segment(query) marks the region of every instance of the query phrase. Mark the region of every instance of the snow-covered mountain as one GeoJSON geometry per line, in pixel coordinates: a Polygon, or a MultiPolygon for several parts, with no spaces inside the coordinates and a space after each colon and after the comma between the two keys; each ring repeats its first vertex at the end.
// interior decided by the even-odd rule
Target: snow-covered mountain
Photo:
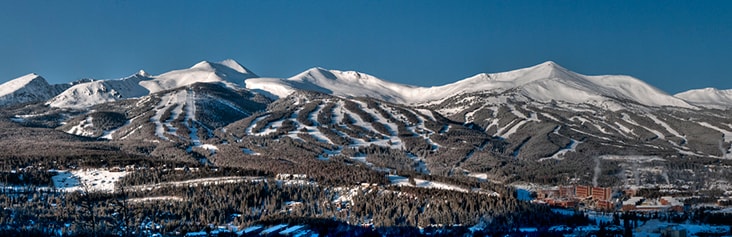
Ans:
{"type": "Polygon", "coordinates": [[[261,78],[235,61],[230,59],[219,62],[202,61],[189,68],[167,72],[156,76],[149,75],[143,71],[125,78],[112,80],[99,80],[77,84],[60,94],[56,90],[65,88],[70,85],[58,85],[50,86],[43,80],[38,82],[37,86],[44,89],[22,91],[23,85],[35,78],[34,73],[7,83],[0,89],[0,97],[12,94],[17,90],[22,96],[12,99],[2,99],[0,105],[7,104],[14,100],[18,102],[37,102],[52,98],[46,104],[59,108],[83,108],[107,102],[139,97],[162,91],[174,89],[198,83],[220,83],[231,88],[247,88],[274,99],[283,98],[297,90],[313,91],[343,97],[370,97],[393,103],[417,105],[436,104],[445,99],[462,94],[478,92],[488,92],[516,100],[529,100],[547,103],[554,101],[578,104],[590,104],[613,110],[623,109],[628,103],[653,107],[662,107],[666,106],[684,108],[708,107],[722,109],[728,107],[732,92],[713,89],[693,90],[672,96],[640,80],[629,76],[614,75],[589,76],[576,73],[550,61],[526,68],[501,73],[483,73],[446,85],[430,87],[422,87],[389,82],[367,74],[354,71],[329,70],[321,68],[312,68],[290,78],[261,78]]]}
{"type": "Polygon", "coordinates": [[[637,79],[629,76],[586,76],[568,70],[553,62],[549,61],[532,67],[501,73],[484,73],[447,85],[431,87],[418,87],[388,82],[359,72],[330,70],[314,68],[287,79],[259,78],[246,80],[247,88],[264,91],[280,98],[286,96],[296,90],[310,90],[340,96],[371,97],[395,103],[407,103],[414,104],[442,100],[459,94],[486,91],[501,93],[507,91],[515,91],[528,98],[541,102],[560,101],[572,103],[589,103],[598,105],[610,102],[631,102],[652,107],[670,106],[686,108],[693,108],[693,106],[637,79]]]}
{"type": "Polygon", "coordinates": [[[78,84],[66,90],[48,101],[47,104],[53,107],[66,108],[78,108],[76,109],[86,108],[98,104],[125,99],[140,97],[151,93],[147,88],[141,86],[140,82],[148,80],[153,80],[143,70],[138,73],[125,78],[113,80],[99,80],[78,84]]]}
{"type": "Polygon", "coordinates": [[[0,106],[8,106],[26,103],[41,102],[51,98],[70,86],[69,84],[51,85],[42,77],[34,73],[31,73],[9,81],[0,85],[0,106]]]}
{"type": "MultiPolygon", "coordinates": [[[[729,91],[704,90],[687,92],[672,96],[635,78],[627,76],[587,76],[570,71],[552,62],[502,73],[483,73],[443,86],[421,87],[389,82],[363,73],[313,68],[289,78],[261,78],[232,60],[216,63],[203,61],[190,68],[173,71],[154,76],[143,71],[123,79],[80,82],[46,103],[0,110],[0,119],[8,119],[18,126],[46,127],[76,135],[117,141],[142,154],[176,159],[192,156],[200,161],[217,165],[239,164],[243,162],[271,162],[296,164],[326,160],[364,165],[378,169],[391,169],[445,176],[489,177],[501,181],[555,182],[578,179],[586,183],[594,178],[583,174],[598,163],[613,171],[600,178],[600,182],[616,184],[639,178],[651,182],[659,181],[658,172],[684,178],[677,183],[700,181],[685,172],[688,162],[704,163],[714,158],[728,163],[732,158],[732,124],[729,119],[729,111],[702,109],[711,106],[724,106],[729,100],[729,91]],[[663,164],[651,163],[646,172],[632,169],[634,156],[661,157],[663,164]],[[603,157],[612,157],[616,160],[602,161],[603,157]],[[621,172],[637,172],[628,176],[621,172]]],[[[32,88],[31,77],[0,88],[4,92],[32,88]]],[[[711,172],[708,177],[725,175],[711,172]]],[[[674,182],[666,177],[665,184],[674,182]]]]}
{"type": "Polygon", "coordinates": [[[53,107],[83,109],[98,104],[132,98],[136,98],[165,90],[169,90],[191,85],[197,83],[220,83],[232,88],[242,88],[246,79],[258,76],[233,60],[229,59],[219,62],[202,61],[187,69],[175,70],[154,77],[141,70],[136,74],[125,78],[112,80],[99,80],[75,85],[46,103],[53,107]]]}
{"type": "Polygon", "coordinates": [[[732,108],[732,89],[724,90],[720,90],[713,88],[707,88],[701,89],[691,90],[684,92],[676,94],[675,97],[680,98],[692,104],[703,107],[721,109],[728,109],[732,108]]]}
{"type": "Polygon", "coordinates": [[[458,82],[444,86],[432,88],[432,93],[420,93],[429,96],[427,100],[439,100],[445,98],[450,94],[475,92],[480,91],[491,91],[499,93],[511,90],[517,90],[521,95],[540,102],[560,101],[572,103],[587,103],[599,105],[611,101],[629,101],[648,106],[658,107],[663,106],[669,106],[689,108],[693,106],[637,79],[629,76],[617,76],[613,75],[597,76],[586,76],[568,70],[553,62],[549,61],[532,67],[502,73],[480,74],[458,82]]]}
{"type": "Polygon", "coordinates": [[[298,90],[314,91],[337,96],[352,97],[369,97],[397,103],[411,102],[409,95],[413,91],[421,89],[418,87],[389,82],[367,74],[353,71],[347,71],[329,70],[317,67],[309,69],[297,75],[287,79],[273,78],[255,78],[246,80],[246,87],[250,89],[262,92],[269,95],[273,98],[283,98],[298,90]]]}
{"type": "Polygon", "coordinates": [[[259,77],[232,59],[228,59],[220,62],[214,62],[202,61],[187,69],[177,70],[172,71],[156,76],[152,76],[153,80],[141,81],[140,85],[153,93],[165,90],[173,89],[197,83],[223,83],[230,87],[243,87],[245,79],[259,77]]]}
{"type": "Polygon", "coordinates": [[[154,93],[137,98],[106,103],[98,111],[94,110],[82,114],[66,122],[60,129],[69,133],[82,136],[124,140],[130,138],[171,140],[191,142],[195,144],[199,143],[202,138],[210,137],[214,129],[219,128],[263,110],[270,101],[263,97],[245,90],[234,90],[221,84],[209,83],[196,83],[183,87],[154,93]]]}

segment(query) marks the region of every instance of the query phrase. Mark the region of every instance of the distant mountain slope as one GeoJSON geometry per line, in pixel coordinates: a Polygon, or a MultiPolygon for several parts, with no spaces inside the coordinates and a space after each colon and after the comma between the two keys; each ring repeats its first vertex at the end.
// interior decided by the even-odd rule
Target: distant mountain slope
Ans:
{"type": "MultiPolygon", "coordinates": [[[[711,106],[724,106],[728,92],[712,90],[694,91],[671,96],[637,79],[626,76],[586,76],[572,72],[552,62],[503,73],[481,74],[447,85],[425,88],[388,82],[359,72],[314,68],[287,79],[261,78],[232,60],[217,63],[201,62],[189,68],[151,76],[143,72],[118,80],[88,81],[74,86],[47,102],[48,106],[39,103],[0,110],[0,117],[24,126],[53,128],[70,134],[141,147],[139,153],[171,158],[189,156],[202,163],[223,166],[236,166],[252,162],[287,168],[275,168],[280,172],[293,172],[303,164],[322,161],[372,170],[427,174],[438,177],[478,178],[497,182],[582,183],[624,184],[649,183],[656,185],[699,183],[708,189],[714,182],[703,181],[725,174],[725,170],[707,169],[704,164],[732,163],[732,125],[729,110],[705,109],[711,106]],[[594,172],[593,166],[601,166],[605,173],[594,172]],[[147,145],[157,147],[152,152],[147,145]]],[[[24,83],[6,88],[33,88],[30,77],[24,83]]]]}
{"type": "Polygon", "coordinates": [[[160,91],[172,89],[197,83],[222,83],[232,87],[243,87],[244,80],[258,76],[242,66],[234,60],[229,59],[221,62],[213,62],[203,61],[196,64],[190,68],[186,69],[170,71],[157,76],[152,76],[153,80],[141,81],[140,85],[146,88],[152,93],[160,91]]]}
{"type": "Polygon", "coordinates": [[[42,77],[34,73],[31,73],[4,83],[0,85],[0,106],[7,106],[28,103],[42,102],[51,98],[71,86],[66,84],[58,85],[51,85],[42,77]]]}
{"type": "Polygon", "coordinates": [[[141,86],[140,82],[153,79],[143,71],[139,73],[122,79],[112,80],[100,80],[78,84],[66,90],[48,101],[47,104],[53,107],[83,109],[98,104],[125,99],[141,97],[151,93],[148,89],[141,86]]]}
{"type": "Polygon", "coordinates": [[[669,106],[688,108],[695,107],[682,100],[669,95],[637,79],[627,76],[586,76],[572,72],[553,62],[546,62],[532,67],[501,73],[481,74],[447,85],[426,88],[388,82],[369,75],[350,71],[346,72],[317,68],[311,69],[288,79],[249,79],[246,83],[247,88],[265,91],[278,97],[283,97],[297,90],[310,90],[340,96],[369,97],[396,103],[408,103],[413,104],[442,100],[459,94],[483,91],[502,92],[514,90],[526,97],[537,101],[548,102],[553,100],[574,103],[589,103],[597,105],[612,102],[632,102],[643,105],[656,107],[669,106]]]}
{"type": "Polygon", "coordinates": [[[263,110],[270,101],[265,98],[243,89],[237,91],[220,84],[201,83],[197,83],[183,87],[158,92],[138,98],[102,104],[89,108],[90,112],[76,116],[60,128],[66,132],[82,136],[120,140],[131,139],[141,139],[200,143],[200,140],[212,136],[214,130],[263,110]]]}
{"type": "Polygon", "coordinates": [[[465,157],[478,149],[488,148],[491,137],[481,132],[451,121],[429,110],[411,108],[403,105],[393,104],[370,98],[343,98],[315,92],[298,91],[271,104],[266,112],[240,120],[225,127],[226,140],[235,142],[231,145],[241,146],[245,154],[287,158],[295,156],[314,160],[345,159],[352,162],[360,162],[370,166],[406,171],[439,174],[453,173],[465,157]]]}
{"type": "Polygon", "coordinates": [[[246,87],[254,90],[264,91],[278,98],[283,98],[297,90],[304,90],[317,92],[339,96],[352,97],[369,97],[397,103],[402,103],[411,101],[404,96],[414,90],[419,89],[418,87],[388,82],[364,73],[352,71],[347,71],[329,70],[321,68],[311,68],[297,75],[287,79],[267,78],[260,78],[248,79],[246,82],[246,87]]]}
{"type": "Polygon", "coordinates": [[[221,62],[213,62],[203,61],[198,63],[190,68],[172,71],[156,76],[149,75],[143,71],[129,77],[115,80],[100,80],[76,85],[50,100],[47,104],[53,107],[82,109],[91,106],[103,103],[133,98],[138,98],[153,93],[188,86],[197,83],[220,83],[232,88],[238,88],[243,87],[244,80],[250,78],[258,76],[233,60],[229,59],[221,62]]]}
{"type": "Polygon", "coordinates": [[[675,97],[682,99],[692,104],[703,107],[719,109],[732,109],[732,89],[724,90],[720,90],[713,88],[707,88],[703,89],[691,90],[684,92],[675,95],[675,97]]]}

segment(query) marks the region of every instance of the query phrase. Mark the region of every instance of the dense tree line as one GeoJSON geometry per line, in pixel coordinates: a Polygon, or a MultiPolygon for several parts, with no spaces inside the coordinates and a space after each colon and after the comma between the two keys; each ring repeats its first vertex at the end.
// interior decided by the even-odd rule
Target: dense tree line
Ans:
{"type": "Polygon", "coordinates": [[[0,216],[0,225],[16,228],[27,227],[44,231],[48,236],[60,232],[71,235],[90,233],[116,235],[141,233],[145,230],[155,230],[163,233],[199,231],[205,229],[209,224],[218,225],[232,224],[238,226],[246,226],[258,223],[273,223],[277,221],[317,225],[319,219],[330,219],[346,222],[354,225],[371,224],[383,231],[399,231],[399,227],[428,227],[460,225],[473,225],[486,219],[494,230],[504,230],[521,226],[547,226],[557,224],[559,219],[547,208],[520,202],[510,196],[495,198],[481,194],[429,189],[402,187],[389,188],[350,186],[346,188],[282,182],[269,179],[264,181],[216,185],[204,185],[181,187],[164,187],[141,192],[130,190],[109,194],[80,191],[76,192],[36,191],[0,193],[0,204],[6,207],[0,216]],[[177,199],[144,201],[144,197],[178,197],[177,199]],[[160,229],[150,229],[150,224],[159,225],[160,229]]]}

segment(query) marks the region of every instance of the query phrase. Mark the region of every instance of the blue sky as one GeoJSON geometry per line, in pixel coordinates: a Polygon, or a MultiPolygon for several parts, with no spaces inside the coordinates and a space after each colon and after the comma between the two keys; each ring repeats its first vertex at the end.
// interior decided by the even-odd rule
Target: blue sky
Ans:
{"type": "Polygon", "coordinates": [[[231,57],[261,76],[288,77],[315,66],[343,70],[357,70],[394,82],[424,86],[442,85],[482,72],[498,72],[526,67],[552,60],[569,69],[584,74],[624,74],[634,76],[670,93],[705,87],[732,89],[732,1],[405,1],[87,1],[0,1],[0,83],[34,71],[53,83],[61,83],[87,77],[98,79],[120,78],[144,69],[152,74],[189,67],[202,60],[219,61],[231,57]]]}

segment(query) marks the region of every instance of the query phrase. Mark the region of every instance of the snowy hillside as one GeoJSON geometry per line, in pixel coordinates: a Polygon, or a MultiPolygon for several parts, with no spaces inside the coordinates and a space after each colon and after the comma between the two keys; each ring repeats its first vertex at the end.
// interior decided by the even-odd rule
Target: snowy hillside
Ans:
{"type": "Polygon", "coordinates": [[[319,92],[338,96],[351,97],[369,97],[392,102],[402,103],[412,101],[404,95],[420,88],[412,86],[388,82],[364,73],[352,71],[347,71],[329,70],[321,68],[313,68],[287,79],[263,78],[257,78],[246,80],[246,87],[254,90],[263,91],[278,98],[283,98],[290,94],[296,90],[303,90],[319,92]]]}
{"type": "Polygon", "coordinates": [[[175,70],[156,76],[152,76],[143,71],[132,76],[121,79],[111,80],[102,80],[79,84],[65,91],[46,103],[53,107],[83,109],[98,104],[125,99],[136,98],[162,91],[169,90],[191,85],[197,83],[221,83],[226,85],[231,88],[238,88],[243,87],[244,80],[250,78],[257,76],[233,60],[229,59],[221,62],[214,62],[202,61],[187,69],[175,70]]]}
{"type": "Polygon", "coordinates": [[[221,62],[214,62],[202,61],[187,69],[177,70],[172,71],[153,77],[155,80],[143,81],[139,84],[146,88],[152,93],[181,87],[201,82],[206,83],[222,83],[232,87],[241,87],[246,79],[253,78],[258,76],[242,66],[234,60],[229,59],[221,62]]]}
{"type": "Polygon", "coordinates": [[[728,109],[732,108],[732,89],[724,90],[720,90],[713,88],[707,88],[703,89],[691,90],[674,95],[676,97],[684,100],[691,104],[703,107],[721,109],[728,109]]]}
{"type": "Polygon", "coordinates": [[[265,91],[280,98],[292,93],[295,89],[315,91],[340,96],[371,97],[395,103],[408,103],[413,104],[440,100],[464,93],[483,91],[490,91],[499,93],[511,90],[518,90],[521,95],[537,101],[548,102],[553,100],[574,103],[583,103],[602,104],[608,101],[631,101],[642,105],[658,107],[663,106],[670,106],[688,108],[695,107],[682,100],[669,95],[635,78],[627,76],[586,76],[572,72],[550,61],[531,67],[507,72],[488,74],[483,73],[451,84],[427,88],[398,84],[384,81],[373,76],[351,71],[326,70],[321,68],[314,68],[288,79],[250,79],[246,81],[247,88],[265,91]]]}
{"type": "Polygon", "coordinates": [[[149,94],[149,90],[139,85],[140,82],[147,80],[152,80],[143,70],[139,73],[122,79],[110,80],[101,80],[78,84],[66,90],[57,96],[48,101],[47,104],[53,107],[66,108],[75,108],[80,109],[103,103],[115,101],[124,99],[140,97],[149,94]]]}
{"type": "Polygon", "coordinates": [[[68,87],[68,85],[49,85],[47,81],[42,77],[34,73],[31,73],[4,83],[0,87],[0,106],[4,106],[35,102],[39,102],[47,100],[56,95],[68,87]]]}

